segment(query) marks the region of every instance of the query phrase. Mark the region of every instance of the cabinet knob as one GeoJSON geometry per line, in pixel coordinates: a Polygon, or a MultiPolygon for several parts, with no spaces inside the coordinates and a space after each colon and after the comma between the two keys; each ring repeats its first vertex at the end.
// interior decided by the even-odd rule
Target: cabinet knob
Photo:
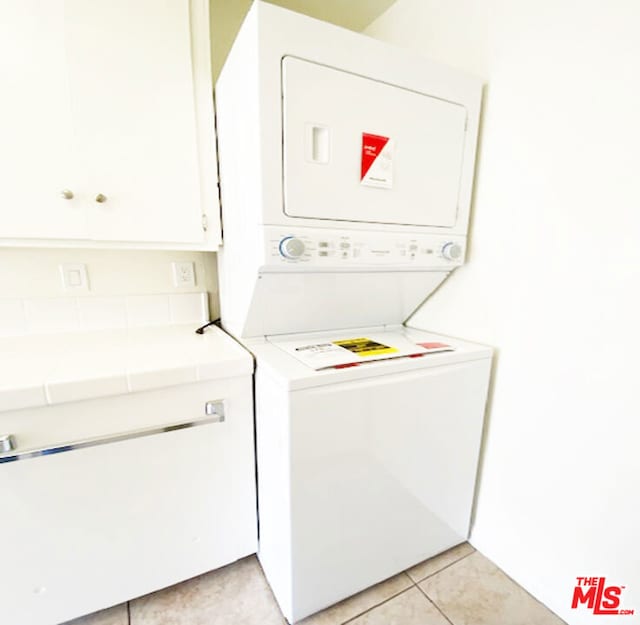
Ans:
{"type": "Polygon", "coordinates": [[[60,194],[61,197],[66,200],[69,200],[73,199],[74,195],[72,191],[68,189],[63,189],[60,194]]]}
{"type": "Polygon", "coordinates": [[[95,201],[99,203],[103,203],[107,201],[107,196],[101,193],[100,193],[95,197],[95,201]]]}
{"type": "Polygon", "coordinates": [[[15,443],[15,439],[13,435],[0,435],[0,453],[10,452],[14,450],[16,445],[15,443]]]}

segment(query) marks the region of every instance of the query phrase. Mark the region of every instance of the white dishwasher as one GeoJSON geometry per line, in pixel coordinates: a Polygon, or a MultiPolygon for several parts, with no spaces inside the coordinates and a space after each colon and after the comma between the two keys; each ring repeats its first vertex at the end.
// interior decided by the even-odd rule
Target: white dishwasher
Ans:
{"type": "Polygon", "coordinates": [[[213,569],[257,551],[251,377],[253,365],[250,356],[236,346],[235,362],[221,363],[229,376],[140,392],[32,408],[0,412],[0,492],[3,498],[0,531],[3,541],[0,598],[3,622],[13,625],[52,625],[139,596],[213,569]]]}

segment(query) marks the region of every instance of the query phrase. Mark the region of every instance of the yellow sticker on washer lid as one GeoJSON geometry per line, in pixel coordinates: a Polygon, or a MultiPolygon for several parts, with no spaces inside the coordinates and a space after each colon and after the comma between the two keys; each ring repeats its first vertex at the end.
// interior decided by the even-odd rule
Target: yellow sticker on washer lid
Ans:
{"type": "Polygon", "coordinates": [[[379,343],[368,338],[359,338],[347,339],[333,342],[334,344],[350,351],[361,357],[376,356],[386,354],[390,354],[398,352],[397,348],[392,347],[379,343]]]}

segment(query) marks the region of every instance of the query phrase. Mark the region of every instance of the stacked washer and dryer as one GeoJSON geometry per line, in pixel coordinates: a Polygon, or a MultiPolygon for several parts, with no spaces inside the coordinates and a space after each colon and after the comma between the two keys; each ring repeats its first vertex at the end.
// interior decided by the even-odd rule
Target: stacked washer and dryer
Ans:
{"type": "Polygon", "coordinates": [[[292,623],[468,539],[491,360],[490,348],[430,333],[405,324],[415,310],[464,261],[482,90],[480,80],[369,38],[257,1],[245,19],[216,87],[224,244],[218,260],[223,327],[254,354],[260,561],[285,616],[292,623]]]}

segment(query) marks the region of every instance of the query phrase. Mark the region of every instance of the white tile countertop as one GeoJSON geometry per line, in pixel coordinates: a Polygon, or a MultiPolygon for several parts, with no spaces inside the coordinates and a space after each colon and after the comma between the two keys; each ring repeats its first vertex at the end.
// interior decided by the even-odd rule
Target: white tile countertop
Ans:
{"type": "Polygon", "coordinates": [[[211,379],[227,378],[253,373],[253,360],[249,353],[217,327],[210,327],[201,335],[195,334],[195,324],[108,330],[92,332],[8,337],[0,339],[0,411],[16,410],[148,390],[211,379]]]}

